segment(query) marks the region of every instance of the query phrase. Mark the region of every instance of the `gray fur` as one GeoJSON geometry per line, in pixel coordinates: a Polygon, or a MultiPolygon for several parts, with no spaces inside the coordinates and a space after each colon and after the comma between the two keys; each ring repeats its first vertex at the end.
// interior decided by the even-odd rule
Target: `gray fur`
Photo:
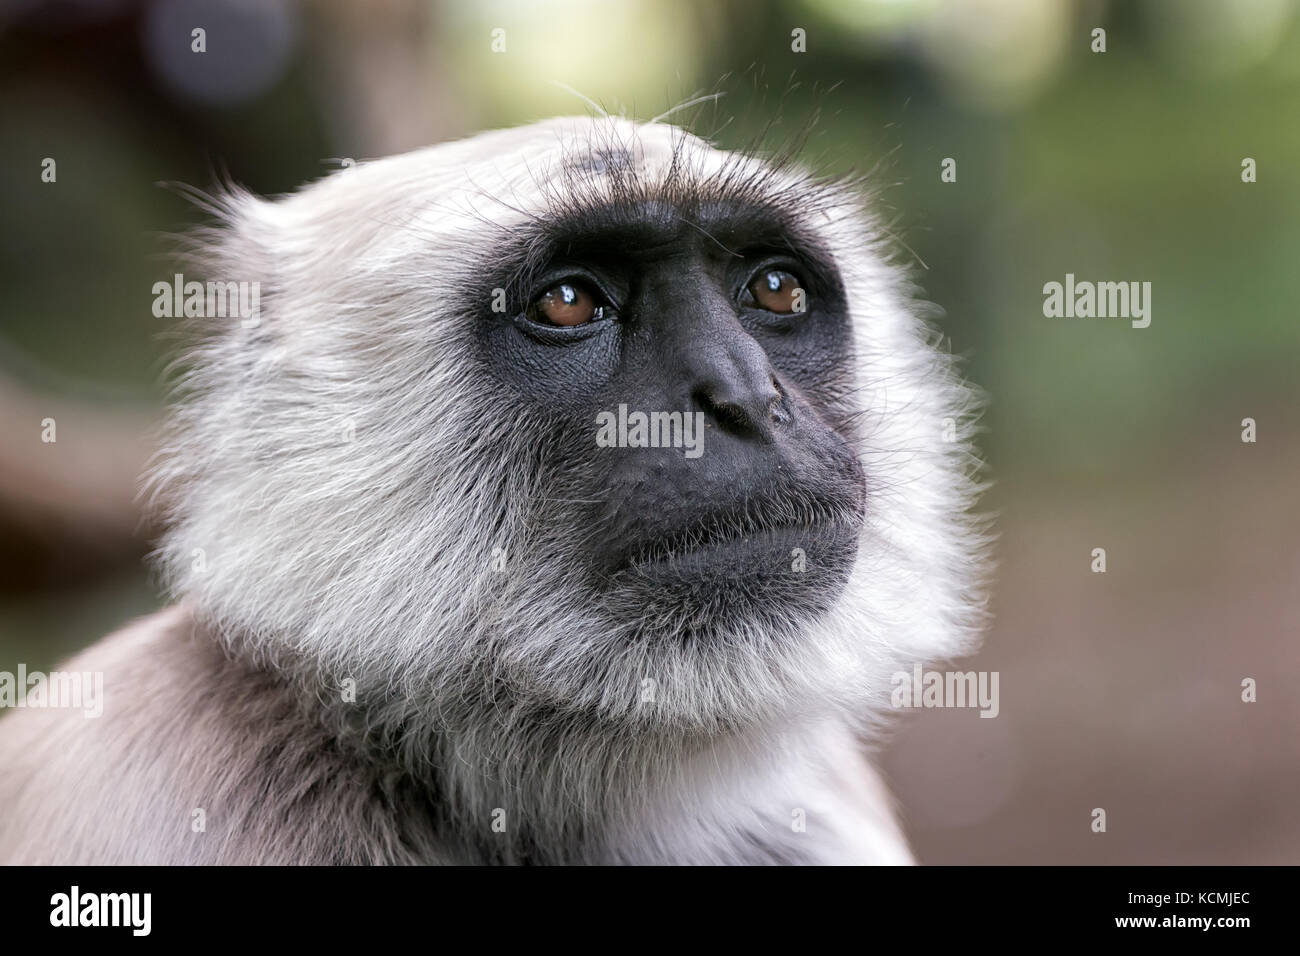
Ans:
{"type": "Polygon", "coordinates": [[[66,667],[105,671],[106,711],[98,721],[62,712],[27,710],[0,720],[0,862],[625,863],[909,862],[883,788],[860,751],[887,711],[891,673],[970,650],[981,619],[982,529],[969,512],[976,492],[970,444],[940,441],[946,418],[968,436],[973,401],[913,305],[912,290],[856,191],[748,156],[723,153],[672,127],[604,118],[554,120],[360,165],[271,203],[234,190],[213,203],[220,225],[199,237],[197,250],[211,276],[262,283],[262,324],[198,327],[152,487],[168,528],[158,560],[177,605],[102,641],[66,667]],[[799,211],[841,268],[855,325],[859,381],[841,399],[859,425],[859,454],[872,480],[856,570],[836,608],[814,621],[759,620],[705,642],[682,639],[708,620],[665,620],[602,608],[576,571],[584,541],[563,501],[548,498],[534,463],[551,423],[520,414],[480,376],[462,303],[472,264],[489,260],[500,234],[557,205],[628,193],[760,195],[799,211]],[[506,551],[507,574],[491,569],[493,547],[506,551]],[[205,809],[206,832],[191,831],[193,809],[205,809]],[[656,681],[656,701],[641,700],[644,678],[656,681]],[[345,681],[356,683],[356,703],[343,700],[345,681]]]}

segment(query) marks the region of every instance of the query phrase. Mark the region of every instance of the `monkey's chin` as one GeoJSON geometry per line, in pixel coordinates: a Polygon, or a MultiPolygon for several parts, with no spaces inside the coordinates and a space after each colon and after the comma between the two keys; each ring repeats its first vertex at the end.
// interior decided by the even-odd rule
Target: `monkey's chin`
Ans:
{"type": "Polygon", "coordinates": [[[797,624],[830,610],[848,582],[856,556],[859,527],[836,522],[809,527],[769,528],[674,551],[655,551],[633,558],[609,580],[605,598],[623,613],[642,613],[649,619],[661,619],[664,614],[678,615],[706,628],[732,629],[776,616],[797,624]]]}

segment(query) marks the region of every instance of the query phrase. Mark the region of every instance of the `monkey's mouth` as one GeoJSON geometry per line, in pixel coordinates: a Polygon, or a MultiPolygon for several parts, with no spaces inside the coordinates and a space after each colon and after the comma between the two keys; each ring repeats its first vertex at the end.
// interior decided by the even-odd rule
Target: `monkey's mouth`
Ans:
{"type": "Polygon", "coordinates": [[[798,577],[813,571],[815,577],[828,570],[841,571],[854,557],[862,521],[858,516],[825,513],[799,520],[762,523],[747,519],[726,518],[706,521],[680,533],[654,538],[627,551],[622,574],[653,578],[706,579],[798,577]]]}

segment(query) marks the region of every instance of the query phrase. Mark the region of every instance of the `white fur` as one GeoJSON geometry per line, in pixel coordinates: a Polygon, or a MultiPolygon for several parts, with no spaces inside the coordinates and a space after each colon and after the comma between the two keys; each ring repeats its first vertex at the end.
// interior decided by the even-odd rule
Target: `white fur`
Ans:
{"type": "MultiPolygon", "coordinates": [[[[191,611],[197,629],[236,657],[284,676],[340,739],[357,740],[415,778],[437,780],[444,817],[430,853],[446,860],[737,862],[764,859],[899,862],[909,859],[877,780],[856,751],[887,711],[890,674],[969,651],[981,619],[982,531],[972,516],[971,396],[918,313],[910,284],[855,190],[716,149],[674,127],[587,118],[553,120],[359,165],[271,203],[235,190],[215,202],[222,223],[199,243],[209,276],[262,283],[262,325],[199,328],[154,483],[169,526],[159,557],[169,588],[191,611]],[[814,623],[758,620],[706,643],[677,640],[688,622],[621,619],[601,607],[580,575],[579,539],[555,533],[571,514],[521,464],[549,422],[516,413],[509,393],[480,376],[470,314],[445,306],[463,300],[471,264],[488,261],[505,235],[579,190],[595,201],[606,186],[598,172],[577,179],[563,170],[572,157],[617,146],[637,156],[636,188],[745,189],[799,209],[832,253],[845,283],[859,358],[856,388],[842,399],[858,416],[857,446],[870,486],[857,566],[835,611],[814,623]],[[490,815],[498,807],[515,828],[491,850],[490,815]],[[348,678],[359,686],[357,705],[338,704],[338,688],[348,678]],[[647,708],[639,692],[646,676],[656,680],[660,699],[647,708]],[[490,567],[495,547],[507,551],[507,574],[490,567]],[[813,820],[801,835],[789,823],[800,808],[813,820]],[[940,440],[950,417],[963,441],[940,440]]],[[[272,834],[251,839],[242,858],[279,858],[272,834]]],[[[159,839],[157,856],[193,858],[159,839]]],[[[122,728],[148,740],[147,726],[122,728]]]]}

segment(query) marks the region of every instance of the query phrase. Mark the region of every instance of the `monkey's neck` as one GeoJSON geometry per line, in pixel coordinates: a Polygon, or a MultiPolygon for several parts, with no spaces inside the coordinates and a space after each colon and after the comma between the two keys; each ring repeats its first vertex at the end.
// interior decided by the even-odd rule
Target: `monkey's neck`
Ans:
{"type": "Polygon", "coordinates": [[[492,740],[454,740],[443,766],[446,794],[459,812],[457,832],[474,836],[473,843],[490,857],[545,862],[732,862],[771,842],[772,835],[787,831],[790,809],[782,798],[782,782],[790,772],[787,748],[777,736],[756,728],[719,737],[593,736],[589,731],[550,727],[492,740]],[[467,742],[485,761],[476,768],[454,759],[465,755],[467,742]]]}
{"type": "Polygon", "coordinates": [[[281,674],[324,735],[321,747],[338,757],[338,779],[353,779],[367,791],[354,797],[365,804],[379,836],[375,850],[354,857],[405,862],[520,863],[666,863],[811,862],[827,858],[827,840],[840,847],[849,839],[837,827],[858,813],[835,796],[844,787],[830,776],[861,758],[843,715],[829,713],[783,718],[715,734],[655,732],[586,715],[545,713],[505,700],[459,700],[428,714],[406,700],[367,686],[344,700],[322,698],[319,688],[341,686],[341,680],[305,660],[271,659],[260,663],[281,674]],[[798,827],[804,814],[822,821],[820,838],[798,827]]]}
{"type": "Polygon", "coordinates": [[[629,731],[600,733],[576,720],[545,719],[497,709],[490,713],[463,713],[435,728],[404,728],[381,749],[396,755],[405,777],[391,802],[407,845],[428,845],[432,852],[461,862],[564,863],[796,862],[808,859],[809,841],[795,838],[790,816],[815,801],[817,744],[812,728],[786,727],[779,733],[762,728],[713,737],[633,734],[629,731]],[[428,834],[409,831],[427,827],[428,834]]]}

